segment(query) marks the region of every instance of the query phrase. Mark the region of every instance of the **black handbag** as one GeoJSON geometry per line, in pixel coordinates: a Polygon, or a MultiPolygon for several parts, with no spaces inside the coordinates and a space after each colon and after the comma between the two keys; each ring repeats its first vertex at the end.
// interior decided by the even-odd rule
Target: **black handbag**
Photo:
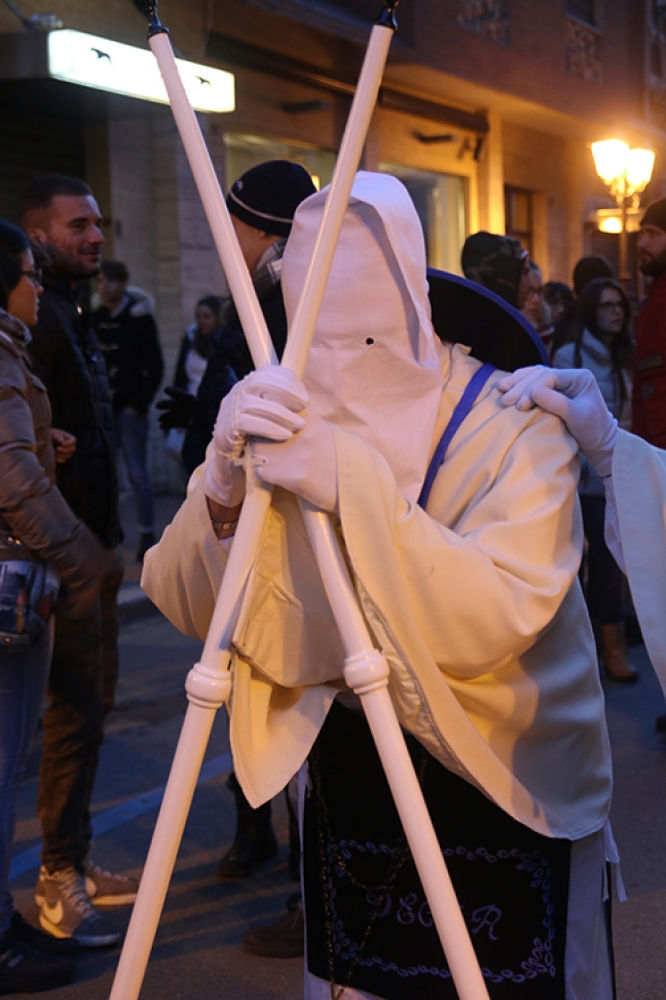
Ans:
{"type": "Polygon", "coordinates": [[[20,539],[8,532],[0,531],[0,648],[21,649],[37,641],[47,627],[59,589],[59,579],[57,573],[42,560],[32,555],[20,539]]]}

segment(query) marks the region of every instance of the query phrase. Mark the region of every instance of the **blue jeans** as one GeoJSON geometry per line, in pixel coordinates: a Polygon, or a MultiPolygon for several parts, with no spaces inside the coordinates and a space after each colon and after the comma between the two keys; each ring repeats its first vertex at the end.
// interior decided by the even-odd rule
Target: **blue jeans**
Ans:
{"type": "Polygon", "coordinates": [[[12,898],[8,888],[8,878],[14,833],[17,790],[21,782],[34,734],[47,681],[52,650],[53,628],[52,624],[36,642],[22,650],[0,649],[0,894],[0,937],[8,930],[13,912],[12,898]]]}
{"type": "Polygon", "coordinates": [[[140,533],[154,533],[155,527],[153,490],[148,468],[148,441],[149,423],[147,414],[131,413],[125,409],[116,414],[118,444],[122,450],[130,482],[136,498],[138,528],[140,533]]]}

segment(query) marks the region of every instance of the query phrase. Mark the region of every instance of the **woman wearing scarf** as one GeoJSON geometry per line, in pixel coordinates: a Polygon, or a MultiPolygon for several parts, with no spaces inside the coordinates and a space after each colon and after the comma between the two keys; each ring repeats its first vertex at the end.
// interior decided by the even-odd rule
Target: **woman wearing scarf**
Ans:
{"type": "MultiPolygon", "coordinates": [[[[557,369],[584,368],[590,370],[596,379],[609,410],[627,430],[631,425],[631,399],[634,347],[631,329],[631,308],[628,298],[619,284],[609,277],[590,281],[578,299],[571,342],[564,345],[553,355],[552,364],[557,369]]],[[[581,570],[581,580],[585,577],[584,590],[586,601],[607,675],[618,683],[632,683],[638,681],[638,674],[628,659],[626,638],[622,607],[624,583],[623,576],[604,540],[604,514],[605,508],[604,485],[596,470],[583,456],[579,488],[584,530],[587,543],[581,570]]]]}
{"type": "MultiPolygon", "coordinates": [[[[27,326],[36,324],[42,285],[28,240],[22,230],[0,219],[0,837],[0,994],[39,992],[57,988],[72,980],[79,943],[87,944],[86,936],[98,932],[101,918],[89,903],[90,912],[71,939],[59,940],[27,923],[15,908],[9,888],[9,874],[14,834],[16,798],[32,743],[48,679],[53,642],[52,601],[58,594],[58,577],[84,620],[97,598],[99,583],[110,560],[92,532],[76,517],[55,485],[55,463],[69,460],[77,444],[72,435],[51,429],[51,410],[44,384],[33,374],[27,349],[31,336],[27,326]],[[43,594],[29,595],[31,573],[37,578],[48,568],[43,594]]],[[[93,641],[86,633],[81,640],[93,641]]]]}
{"type": "MultiPolygon", "coordinates": [[[[159,608],[186,634],[205,636],[233,534],[232,522],[245,493],[245,473],[233,460],[250,438],[258,476],[276,486],[268,527],[235,638],[230,733],[236,775],[252,805],[267,801],[303,763],[307,998],[455,998],[454,986],[362,714],[343,682],[344,657],[294,493],[337,518],[362,609],[373,638],[391,667],[390,689],[492,998],[610,1000],[612,979],[606,908],[606,862],[615,856],[607,818],[611,792],[610,756],[592,635],[577,580],[581,532],[576,496],[578,465],[575,447],[558,421],[540,411],[503,410],[494,373],[476,387],[477,397],[460,423],[458,405],[482,366],[462,347],[436,341],[430,320],[423,237],[414,207],[397,179],[360,172],[355,182],[302,384],[286,370],[262,369],[241,382],[222,403],[207,463],[191,479],[188,499],[145,564],[143,586],[159,608]],[[456,410],[456,428],[442,464],[432,467],[429,498],[420,495],[429,464],[456,410]]],[[[287,317],[294,315],[323,210],[324,191],[306,200],[297,212],[282,266],[287,317]]]]}

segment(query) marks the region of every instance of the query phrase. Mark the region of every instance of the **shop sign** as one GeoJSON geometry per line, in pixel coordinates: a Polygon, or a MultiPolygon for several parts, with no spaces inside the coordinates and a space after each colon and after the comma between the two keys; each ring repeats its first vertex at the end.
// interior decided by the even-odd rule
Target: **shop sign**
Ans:
{"type": "MultiPolygon", "coordinates": [[[[108,39],[69,29],[51,31],[48,36],[48,57],[49,73],[52,78],[136,98],[167,104],[168,98],[155,58],[150,51],[108,39]]],[[[216,113],[232,112],[235,106],[234,76],[229,72],[183,60],[176,61],[190,101],[197,111],[216,113]]]]}

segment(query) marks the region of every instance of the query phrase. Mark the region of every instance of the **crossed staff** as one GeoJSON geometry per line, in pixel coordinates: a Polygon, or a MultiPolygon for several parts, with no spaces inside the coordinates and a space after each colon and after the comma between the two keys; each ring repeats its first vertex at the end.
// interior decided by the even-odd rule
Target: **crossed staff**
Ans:
{"type": "MultiPolygon", "coordinates": [[[[188,674],[186,687],[189,703],[109,1000],[137,1000],[216,713],[231,693],[231,649],[245,587],[261,545],[273,491],[246,468],[249,486],[201,657],[188,674]]],[[[388,691],[389,666],[375,647],[360,610],[338,538],[329,515],[300,499],[300,508],[345,651],[344,681],[359,696],[408,841],[460,1000],[489,1000],[487,990],[388,691]]],[[[336,165],[310,265],[290,330],[282,364],[302,376],[354,179],[373,112],[392,36],[396,29],[395,9],[399,0],[384,0],[383,11],[372,31],[336,165]]],[[[157,0],[132,0],[149,22],[149,43],[161,71],[177,125],[256,368],[277,362],[269,333],[235,234],[204,139],[180,78],[167,31],[157,16],[157,0]]]]}

